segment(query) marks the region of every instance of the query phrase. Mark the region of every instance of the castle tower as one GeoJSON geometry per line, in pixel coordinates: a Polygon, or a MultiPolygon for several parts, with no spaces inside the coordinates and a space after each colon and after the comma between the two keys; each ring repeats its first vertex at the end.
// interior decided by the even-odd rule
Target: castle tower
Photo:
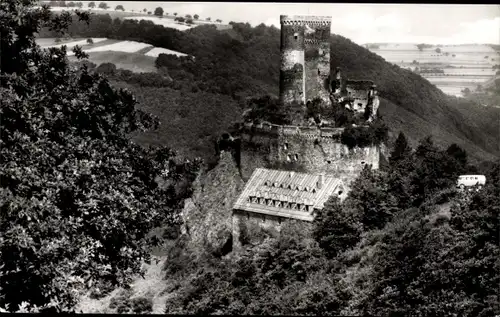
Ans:
{"type": "Polygon", "coordinates": [[[295,101],[305,103],[318,97],[328,102],[329,98],[330,49],[330,45],[329,41],[331,26],[331,16],[288,16],[280,15],[281,31],[281,61],[280,84],[280,101],[285,104],[295,101]]]}

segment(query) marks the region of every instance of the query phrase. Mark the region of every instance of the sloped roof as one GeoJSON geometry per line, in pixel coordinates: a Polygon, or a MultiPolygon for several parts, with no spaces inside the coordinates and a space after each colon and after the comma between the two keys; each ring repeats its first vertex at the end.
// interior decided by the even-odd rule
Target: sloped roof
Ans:
{"type": "Polygon", "coordinates": [[[253,173],[250,179],[233,207],[234,209],[303,220],[312,221],[314,217],[313,214],[314,209],[322,209],[328,198],[338,190],[343,190],[343,184],[340,179],[324,175],[322,185],[318,188],[318,183],[320,179],[320,175],[268,169],[262,168],[257,168],[253,173]]]}

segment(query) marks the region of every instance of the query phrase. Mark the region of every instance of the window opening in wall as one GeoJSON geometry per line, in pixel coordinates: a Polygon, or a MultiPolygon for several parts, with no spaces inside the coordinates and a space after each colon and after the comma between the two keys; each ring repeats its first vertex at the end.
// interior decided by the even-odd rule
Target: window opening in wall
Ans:
{"type": "Polygon", "coordinates": [[[330,164],[331,164],[331,160],[327,160],[327,163],[330,164]]]}
{"type": "Polygon", "coordinates": [[[290,162],[291,160],[291,159],[290,155],[287,155],[287,161],[290,162]]]}
{"type": "Polygon", "coordinates": [[[284,150],[287,150],[288,148],[288,143],[285,143],[284,146],[284,150]]]}
{"type": "Polygon", "coordinates": [[[296,153],[294,158],[296,162],[298,159],[298,154],[297,155],[296,153]]]}
{"type": "Polygon", "coordinates": [[[264,223],[266,220],[266,218],[263,214],[262,219],[264,223]]]}
{"type": "Polygon", "coordinates": [[[339,190],[341,191],[338,191],[338,195],[342,195],[343,191],[339,190]]]}
{"type": "Polygon", "coordinates": [[[320,74],[320,70],[318,68],[317,72],[319,76],[320,74]]]}
{"type": "Polygon", "coordinates": [[[365,161],[362,161],[361,164],[364,165],[365,163],[365,161]]]}
{"type": "Polygon", "coordinates": [[[294,39],[297,40],[298,38],[298,33],[294,33],[294,39]]]}

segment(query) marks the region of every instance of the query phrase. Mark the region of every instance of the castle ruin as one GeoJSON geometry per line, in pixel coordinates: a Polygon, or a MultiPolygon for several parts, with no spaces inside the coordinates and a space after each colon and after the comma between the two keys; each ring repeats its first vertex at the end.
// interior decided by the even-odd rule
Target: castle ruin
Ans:
{"type": "MultiPolygon", "coordinates": [[[[379,169],[380,147],[377,145],[350,148],[341,142],[341,137],[344,127],[338,127],[334,121],[322,120],[313,123],[304,120],[294,125],[280,125],[264,122],[246,122],[240,136],[240,167],[241,175],[247,182],[245,188],[233,207],[233,248],[237,249],[240,245],[239,238],[243,228],[250,224],[262,229],[271,228],[279,230],[282,220],[295,219],[303,222],[307,227],[313,221],[315,213],[321,209],[330,196],[335,195],[342,199],[347,195],[350,182],[356,178],[365,166],[369,166],[373,169],[379,169]]],[[[318,101],[330,108],[348,111],[364,118],[366,123],[358,128],[367,128],[376,117],[379,102],[375,84],[370,81],[343,80],[339,67],[330,76],[330,40],[331,16],[287,16],[281,15],[281,31],[280,103],[284,108],[293,103],[300,104],[305,110],[314,101],[318,101]]]]}

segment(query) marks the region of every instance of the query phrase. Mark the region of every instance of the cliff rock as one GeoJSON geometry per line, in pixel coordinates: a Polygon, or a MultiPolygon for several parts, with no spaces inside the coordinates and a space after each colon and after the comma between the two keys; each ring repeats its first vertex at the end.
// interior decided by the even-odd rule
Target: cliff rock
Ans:
{"type": "Polygon", "coordinates": [[[201,173],[193,184],[194,190],[192,197],[186,200],[182,215],[184,223],[181,232],[188,237],[188,247],[194,250],[202,251],[208,251],[219,256],[224,255],[231,251],[232,239],[232,207],[242,190],[245,182],[241,179],[237,165],[232,156],[229,152],[222,152],[220,158],[218,165],[210,171],[201,173]]]}

